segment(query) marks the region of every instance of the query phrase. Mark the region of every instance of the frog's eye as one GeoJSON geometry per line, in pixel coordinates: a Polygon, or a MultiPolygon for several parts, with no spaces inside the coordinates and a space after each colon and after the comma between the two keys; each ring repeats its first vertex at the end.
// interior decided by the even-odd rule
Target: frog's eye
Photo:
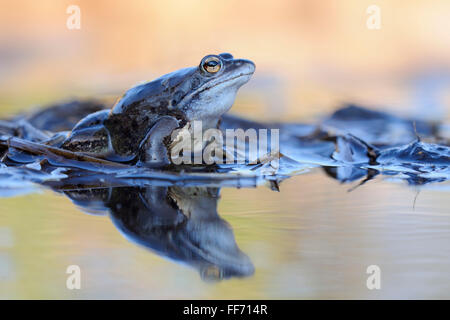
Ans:
{"type": "Polygon", "coordinates": [[[216,73],[221,69],[222,65],[221,59],[215,56],[210,56],[204,58],[201,63],[201,68],[206,72],[212,74],[216,73]]]}

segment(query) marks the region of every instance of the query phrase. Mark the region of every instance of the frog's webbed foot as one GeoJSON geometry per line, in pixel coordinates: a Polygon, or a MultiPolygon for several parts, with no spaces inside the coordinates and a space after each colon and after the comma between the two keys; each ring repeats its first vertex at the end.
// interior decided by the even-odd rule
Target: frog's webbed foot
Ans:
{"type": "Polygon", "coordinates": [[[153,125],[140,145],[139,150],[139,160],[138,164],[146,166],[157,167],[165,166],[171,164],[168,148],[166,144],[166,139],[170,136],[174,129],[178,128],[179,124],[176,118],[169,116],[163,116],[153,125]]]}

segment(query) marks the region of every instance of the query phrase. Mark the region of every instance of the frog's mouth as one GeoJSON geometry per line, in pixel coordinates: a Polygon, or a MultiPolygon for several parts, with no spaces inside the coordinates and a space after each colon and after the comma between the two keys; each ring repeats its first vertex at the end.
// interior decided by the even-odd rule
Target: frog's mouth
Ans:
{"type": "Polygon", "coordinates": [[[248,73],[242,73],[233,77],[220,81],[210,84],[212,85],[207,85],[210,83],[205,84],[205,87],[203,88],[199,88],[196,93],[200,93],[207,90],[225,83],[230,82],[239,78],[246,76],[250,76],[254,73],[252,72],[248,73]]]}
{"type": "Polygon", "coordinates": [[[248,78],[246,81],[242,82],[242,83],[239,87],[247,82],[253,74],[255,72],[249,72],[245,73],[241,73],[235,76],[228,78],[215,82],[210,81],[197,89],[196,91],[187,94],[179,101],[181,102],[194,96],[202,93],[206,91],[219,86],[226,83],[234,81],[242,77],[243,77],[247,76],[248,78]]]}

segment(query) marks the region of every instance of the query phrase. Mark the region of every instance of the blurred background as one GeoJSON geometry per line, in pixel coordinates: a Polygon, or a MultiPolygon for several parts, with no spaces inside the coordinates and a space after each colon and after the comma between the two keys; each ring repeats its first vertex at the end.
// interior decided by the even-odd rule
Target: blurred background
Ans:
{"type": "Polygon", "coordinates": [[[10,1],[0,0],[0,115],[62,99],[75,97],[108,96],[115,99],[130,87],[141,81],[146,81],[183,67],[197,65],[203,56],[210,53],[230,52],[236,56],[253,60],[257,66],[257,72],[252,82],[243,89],[233,110],[257,118],[295,120],[318,115],[349,101],[373,107],[394,109],[404,113],[437,118],[448,117],[450,77],[450,35],[449,31],[450,2],[446,0],[412,0],[407,2],[398,0],[335,0],[307,1],[301,0],[259,1],[145,0],[124,1],[26,0],[10,1]],[[65,25],[70,15],[66,11],[70,5],[78,5],[81,11],[81,28],[70,30],[65,25]],[[366,24],[371,14],[366,11],[371,4],[380,7],[381,29],[370,30],[366,24]]]}
{"type": "MultiPolygon", "coordinates": [[[[257,69],[253,79],[241,89],[232,111],[254,119],[294,121],[314,120],[347,102],[351,102],[408,116],[448,121],[450,108],[450,0],[282,0],[272,1],[132,0],[98,1],[64,0],[0,0],[0,118],[60,100],[96,97],[113,101],[135,84],[187,66],[197,65],[205,54],[226,52],[255,61],[257,69]],[[69,5],[78,5],[81,11],[81,28],[72,30],[66,27],[69,5]],[[376,5],[380,8],[381,28],[373,30],[367,27],[369,5],[376,5]]],[[[0,298],[248,298],[450,298],[450,222],[448,190],[430,187],[419,190],[379,178],[349,193],[350,187],[315,171],[284,181],[278,194],[264,187],[253,189],[223,189],[218,212],[233,228],[239,247],[249,255],[255,266],[255,276],[212,284],[202,282],[196,271],[166,260],[126,241],[107,217],[83,215],[66,197],[47,191],[0,199],[0,298]],[[67,290],[65,269],[70,264],[80,265],[83,273],[82,290],[67,290]],[[365,269],[370,263],[382,267],[382,290],[367,290],[365,269]]]]}

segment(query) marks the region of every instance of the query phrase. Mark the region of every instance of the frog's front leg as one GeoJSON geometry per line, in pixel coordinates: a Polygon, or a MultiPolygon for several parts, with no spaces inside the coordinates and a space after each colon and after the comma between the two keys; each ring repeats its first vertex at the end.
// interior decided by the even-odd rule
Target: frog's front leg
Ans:
{"type": "Polygon", "coordinates": [[[171,164],[167,143],[167,139],[170,138],[172,131],[180,126],[176,118],[169,116],[163,116],[153,125],[139,146],[139,157],[138,164],[141,165],[155,167],[162,167],[171,164]]]}

